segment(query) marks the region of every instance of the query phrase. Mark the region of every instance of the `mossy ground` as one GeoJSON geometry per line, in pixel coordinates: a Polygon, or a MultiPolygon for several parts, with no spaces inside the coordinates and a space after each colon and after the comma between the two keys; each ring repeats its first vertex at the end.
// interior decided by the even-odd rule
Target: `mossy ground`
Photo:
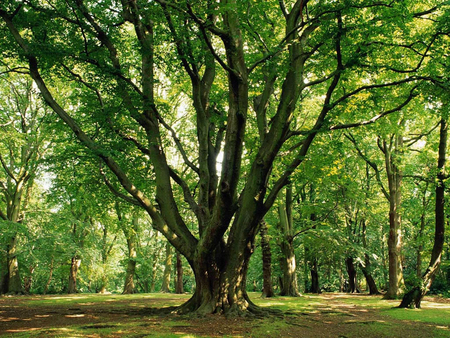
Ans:
{"type": "Polygon", "coordinates": [[[271,313],[264,317],[250,317],[228,318],[218,315],[212,315],[201,318],[194,318],[172,314],[174,307],[181,304],[188,299],[190,295],[158,294],[113,295],[80,294],[76,295],[28,296],[0,297],[0,336],[5,337],[179,337],[187,338],[200,337],[356,337],[450,337],[450,300],[426,298],[420,310],[400,309],[395,308],[400,302],[383,300],[381,296],[353,295],[341,294],[307,295],[298,298],[278,297],[270,299],[261,299],[256,293],[250,295],[255,303],[263,308],[281,310],[275,314],[271,313]]]}

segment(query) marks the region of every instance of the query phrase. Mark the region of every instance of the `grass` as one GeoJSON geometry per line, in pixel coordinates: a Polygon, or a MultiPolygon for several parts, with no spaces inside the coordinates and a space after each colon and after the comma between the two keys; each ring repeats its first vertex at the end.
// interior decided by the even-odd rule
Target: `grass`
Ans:
{"type": "Polygon", "coordinates": [[[227,318],[215,315],[199,318],[184,317],[160,312],[156,309],[167,308],[182,304],[190,295],[159,294],[109,295],[86,294],[68,295],[0,297],[0,336],[17,338],[40,337],[128,337],[139,338],[143,337],[182,338],[211,337],[330,337],[404,337],[408,336],[421,337],[450,337],[450,303],[423,301],[423,309],[415,310],[394,308],[400,301],[387,301],[378,296],[347,295],[341,294],[307,295],[299,298],[279,297],[271,299],[261,299],[257,293],[249,293],[256,304],[263,308],[278,310],[277,314],[261,318],[227,318]],[[8,328],[2,330],[2,325],[8,328]]]}

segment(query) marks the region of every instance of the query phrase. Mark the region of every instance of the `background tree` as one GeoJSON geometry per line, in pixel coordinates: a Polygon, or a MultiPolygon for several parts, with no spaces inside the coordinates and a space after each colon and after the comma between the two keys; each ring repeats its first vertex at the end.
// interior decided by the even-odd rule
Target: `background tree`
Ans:
{"type": "Polygon", "coordinates": [[[1,269],[1,293],[20,293],[24,291],[19,271],[18,250],[18,244],[21,234],[20,228],[25,227],[25,214],[32,195],[36,176],[38,174],[42,156],[48,146],[51,136],[46,134],[44,120],[47,113],[46,109],[39,100],[31,79],[25,76],[9,73],[0,76],[0,94],[3,98],[0,104],[0,160],[1,164],[0,171],[0,191],[2,195],[0,206],[1,231],[5,237],[2,242],[2,249],[0,253],[0,258],[2,265],[7,267],[5,270],[1,269]]]}

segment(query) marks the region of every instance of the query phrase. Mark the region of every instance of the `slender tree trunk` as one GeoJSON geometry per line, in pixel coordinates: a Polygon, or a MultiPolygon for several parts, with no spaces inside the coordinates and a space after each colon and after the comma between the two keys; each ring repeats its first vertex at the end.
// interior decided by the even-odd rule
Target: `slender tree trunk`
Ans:
{"type": "Polygon", "coordinates": [[[7,267],[8,267],[6,255],[2,255],[0,252],[0,294],[4,294],[7,293],[8,273],[8,271],[7,267]]]}
{"type": "Polygon", "coordinates": [[[44,296],[47,293],[52,280],[53,275],[54,263],[54,258],[52,255],[52,260],[51,260],[49,272],[48,277],[48,279],[43,291],[44,296]]]}
{"type": "Polygon", "coordinates": [[[28,273],[28,274],[24,279],[24,291],[26,294],[30,294],[32,286],[33,280],[33,274],[36,267],[34,266],[29,266],[28,273]]]}
{"type": "Polygon", "coordinates": [[[178,251],[176,255],[176,278],[175,289],[175,293],[179,294],[183,294],[184,293],[183,274],[183,266],[182,262],[181,255],[178,251]]]}
{"type": "Polygon", "coordinates": [[[298,291],[296,271],[296,260],[293,243],[293,226],[292,203],[292,187],[290,186],[286,188],[285,203],[279,205],[279,210],[281,238],[280,249],[281,247],[281,255],[280,259],[282,274],[282,283],[280,293],[279,295],[296,297],[300,295],[298,291]]]}
{"type": "Polygon", "coordinates": [[[118,204],[116,202],[116,210],[118,217],[120,223],[127,242],[128,254],[128,260],[126,269],[126,273],[124,287],[122,294],[133,294],[135,291],[135,282],[134,280],[136,272],[137,245],[137,235],[139,228],[139,218],[137,213],[133,214],[132,223],[131,228],[130,225],[125,223],[120,209],[118,204]]]}
{"type": "MultiPolygon", "coordinates": [[[[318,261],[316,253],[312,253],[310,249],[305,247],[305,256],[307,257],[308,261],[309,273],[311,277],[311,285],[309,289],[309,293],[317,293],[317,294],[321,293],[320,288],[318,268],[318,261]]],[[[310,185],[309,198],[310,202],[312,205],[315,201],[315,188],[313,184],[310,185]]],[[[316,229],[317,216],[314,212],[310,214],[310,220],[313,225],[311,229],[316,229]]]]}
{"type": "Polygon", "coordinates": [[[420,228],[419,232],[417,236],[417,240],[419,244],[417,249],[416,258],[416,274],[418,278],[422,278],[422,268],[421,270],[422,262],[423,240],[423,236],[425,229],[425,221],[426,211],[428,203],[428,201],[426,197],[426,193],[428,189],[428,182],[427,182],[423,192],[422,201],[422,210],[420,220],[420,228]]]}
{"type": "MultiPolygon", "coordinates": [[[[371,266],[369,254],[365,251],[364,258],[364,264],[360,264],[360,267],[366,280],[367,285],[369,289],[369,293],[372,295],[377,294],[379,294],[379,292],[371,271],[371,266]]],[[[362,243],[365,250],[367,251],[366,229],[366,222],[364,219],[362,222],[362,243]]]]}
{"type": "Polygon", "coordinates": [[[168,242],[167,241],[166,248],[165,266],[164,270],[162,284],[161,288],[161,292],[170,292],[170,282],[172,270],[172,245],[168,242]]]}
{"type": "Polygon", "coordinates": [[[137,256],[136,239],[136,235],[134,229],[129,230],[131,231],[127,231],[127,236],[128,258],[125,281],[124,287],[123,294],[133,294],[135,291],[135,284],[134,279],[136,271],[136,260],[137,256]]]}
{"type": "Polygon", "coordinates": [[[273,288],[272,279],[272,259],[270,243],[270,239],[268,233],[268,229],[267,224],[263,219],[261,222],[260,234],[261,240],[262,257],[263,279],[263,286],[262,297],[264,298],[271,297],[275,296],[273,288]]]}
{"type": "Polygon", "coordinates": [[[404,295],[401,303],[399,306],[400,308],[413,307],[420,308],[422,299],[431,287],[439,268],[445,239],[444,235],[445,231],[445,166],[446,158],[447,136],[447,122],[445,119],[441,119],[439,148],[438,155],[438,165],[437,182],[435,192],[435,231],[434,242],[429,265],[422,277],[422,281],[421,285],[415,287],[404,295]]]}
{"type": "Polygon", "coordinates": [[[16,235],[10,239],[9,244],[7,250],[7,264],[8,268],[7,289],[8,287],[7,293],[15,294],[19,294],[23,293],[22,281],[19,272],[19,265],[17,256],[16,252],[17,248],[17,239],[16,235]]]}
{"type": "Polygon", "coordinates": [[[101,284],[100,288],[99,293],[106,293],[108,284],[109,278],[107,271],[108,267],[108,261],[112,250],[116,239],[117,239],[117,236],[114,237],[110,243],[108,243],[108,229],[107,225],[103,225],[102,249],[102,264],[103,272],[101,280],[101,284]]]}
{"type": "Polygon", "coordinates": [[[404,286],[402,260],[401,253],[402,243],[401,216],[400,212],[401,202],[401,197],[402,175],[397,158],[400,154],[403,144],[403,140],[401,136],[395,136],[394,149],[389,145],[384,142],[383,148],[385,156],[386,169],[389,187],[389,201],[390,205],[389,216],[389,234],[388,241],[389,263],[389,286],[385,298],[388,299],[396,299],[402,294],[404,286]]]}
{"type": "Polygon", "coordinates": [[[348,275],[349,283],[349,288],[347,291],[351,293],[355,293],[357,290],[357,276],[356,269],[354,263],[353,257],[347,257],[345,261],[348,275]]]}
{"type": "MultiPolygon", "coordinates": [[[[135,291],[135,286],[134,279],[136,267],[136,262],[135,258],[129,257],[126,270],[126,274],[124,288],[122,294],[133,294],[135,291]]],[[[132,252],[131,256],[136,256],[132,252]]]]}
{"type": "Polygon", "coordinates": [[[313,293],[317,293],[317,294],[321,293],[320,288],[319,278],[318,269],[318,263],[317,258],[314,257],[312,262],[310,262],[310,269],[311,281],[311,285],[310,292],[313,293]]]}
{"type": "MultiPolygon", "coordinates": [[[[155,292],[156,287],[157,275],[158,270],[157,268],[159,260],[163,246],[161,244],[158,249],[153,251],[152,258],[152,263],[151,278],[150,291],[151,293],[155,292]]],[[[155,236],[156,242],[158,239],[159,233],[157,232],[156,231],[155,236]]]]}
{"type": "Polygon", "coordinates": [[[78,270],[81,264],[81,258],[77,255],[76,255],[72,257],[69,275],[68,292],[70,294],[76,293],[78,292],[77,287],[77,278],[78,270]]]}

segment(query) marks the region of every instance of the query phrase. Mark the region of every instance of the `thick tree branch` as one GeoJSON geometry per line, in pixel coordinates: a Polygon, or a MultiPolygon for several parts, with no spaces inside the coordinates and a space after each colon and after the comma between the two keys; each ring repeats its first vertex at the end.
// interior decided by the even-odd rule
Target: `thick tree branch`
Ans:
{"type": "Polygon", "coordinates": [[[119,192],[111,183],[106,176],[101,166],[100,167],[100,174],[102,175],[103,179],[104,182],[109,189],[113,194],[114,195],[120,198],[128,203],[133,205],[140,206],[140,205],[135,199],[125,195],[119,192]]]}
{"type": "Polygon", "coordinates": [[[342,29],[342,18],[339,12],[337,18],[338,28],[339,28],[335,43],[336,61],[337,61],[336,72],[328,88],[324,101],[322,105],[322,109],[311,132],[306,137],[302,144],[302,145],[297,154],[288,166],[285,171],[275,183],[272,189],[268,195],[264,203],[265,210],[269,210],[275,201],[279,192],[288,182],[289,178],[292,174],[303,161],[315,137],[324,124],[327,115],[333,106],[331,103],[332,96],[339,82],[343,69],[341,45],[342,29]]]}

